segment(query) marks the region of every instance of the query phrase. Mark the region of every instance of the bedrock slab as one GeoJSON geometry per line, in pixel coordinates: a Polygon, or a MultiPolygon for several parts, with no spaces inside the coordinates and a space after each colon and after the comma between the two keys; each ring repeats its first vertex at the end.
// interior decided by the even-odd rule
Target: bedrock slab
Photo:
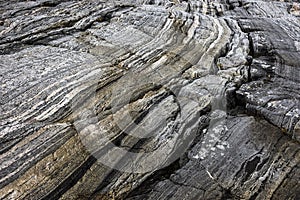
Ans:
{"type": "Polygon", "coordinates": [[[236,0],[189,0],[185,1],[149,0],[127,1],[119,0],[101,1],[40,0],[36,1],[0,1],[0,10],[0,199],[129,199],[133,200],[148,199],[295,199],[300,199],[299,169],[300,161],[300,32],[299,3],[290,1],[236,0]]]}

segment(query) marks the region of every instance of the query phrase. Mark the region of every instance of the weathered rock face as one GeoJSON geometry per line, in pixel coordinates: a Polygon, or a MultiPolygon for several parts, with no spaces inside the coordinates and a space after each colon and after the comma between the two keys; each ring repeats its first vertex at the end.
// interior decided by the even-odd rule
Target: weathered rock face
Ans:
{"type": "Polygon", "coordinates": [[[300,31],[299,4],[295,2],[251,0],[183,1],[149,0],[127,1],[93,1],[42,0],[38,1],[0,1],[0,68],[1,72],[0,119],[0,199],[193,199],[300,199],[300,194],[300,84],[300,31]]]}

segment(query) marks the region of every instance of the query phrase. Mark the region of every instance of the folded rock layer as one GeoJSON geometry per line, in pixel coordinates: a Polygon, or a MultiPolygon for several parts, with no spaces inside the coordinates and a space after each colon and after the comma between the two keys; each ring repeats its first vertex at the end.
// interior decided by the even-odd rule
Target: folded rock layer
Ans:
{"type": "Polygon", "coordinates": [[[18,1],[0,1],[0,93],[0,199],[128,199],[132,200],[151,199],[202,199],[296,199],[300,199],[300,65],[300,5],[295,1],[241,0],[132,0],[84,1],[57,0],[18,1]]]}

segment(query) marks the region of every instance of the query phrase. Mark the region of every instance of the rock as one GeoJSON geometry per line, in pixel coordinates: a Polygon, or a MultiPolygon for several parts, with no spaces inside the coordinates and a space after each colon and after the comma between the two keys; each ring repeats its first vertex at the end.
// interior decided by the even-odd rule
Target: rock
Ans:
{"type": "Polygon", "coordinates": [[[299,3],[294,2],[291,9],[290,8],[290,13],[296,16],[300,16],[300,7],[299,3]]]}
{"type": "Polygon", "coordinates": [[[90,1],[45,0],[41,1],[14,1],[2,2],[0,8],[0,69],[1,73],[0,118],[0,199],[185,199],[300,199],[299,173],[300,107],[299,85],[300,31],[297,3],[277,1],[244,0],[222,1],[180,1],[150,0],[128,1],[90,1]]]}
{"type": "Polygon", "coordinates": [[[147,192],[143,187],[136,189],[127,199],[229,199],[266,199],[283,197],[283,193],[295,198],[297,191],[290,191],[298,176],[292,172],[290,166],[291,163],[295,164],[299,162],[298,144],[280,135],[280,130],[263,120],[259,121],[252,117],[232,117],[222,120],[210,127],[208,131],[204,133],[200,140],[190,151],[188,157],[189,161],[174,172],[171,176],[154,184],[153,189],[147,192]],[[293,158],[288,164],[284,158],[290,153],[293,158]],[[281,150],[285,151],[285,156],[281,156],[283,152],[278,152],[281,150]],[[293,177],[288,176],[289,173],[293,173],[293,177]],[[291,183],[284,179],[290,179],[291,183]],[[285,150],[288,146],[290,151],[285,150]],[[273,148],[279,151],[274,152],[273,148]]]}

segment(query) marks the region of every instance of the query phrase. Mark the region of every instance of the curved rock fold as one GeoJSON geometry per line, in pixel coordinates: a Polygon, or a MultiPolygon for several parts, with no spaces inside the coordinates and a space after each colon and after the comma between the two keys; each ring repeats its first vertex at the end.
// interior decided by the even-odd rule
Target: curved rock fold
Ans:
{"type": "Polygon", "coordinates": [[[299,3],[290,1],[252,0],[191,0],[85,1],[56,0],[16,1],[0,1],[0,92],[0,199],[160,199],[299,199],[300,133],[300,32],[299,3]]]}

